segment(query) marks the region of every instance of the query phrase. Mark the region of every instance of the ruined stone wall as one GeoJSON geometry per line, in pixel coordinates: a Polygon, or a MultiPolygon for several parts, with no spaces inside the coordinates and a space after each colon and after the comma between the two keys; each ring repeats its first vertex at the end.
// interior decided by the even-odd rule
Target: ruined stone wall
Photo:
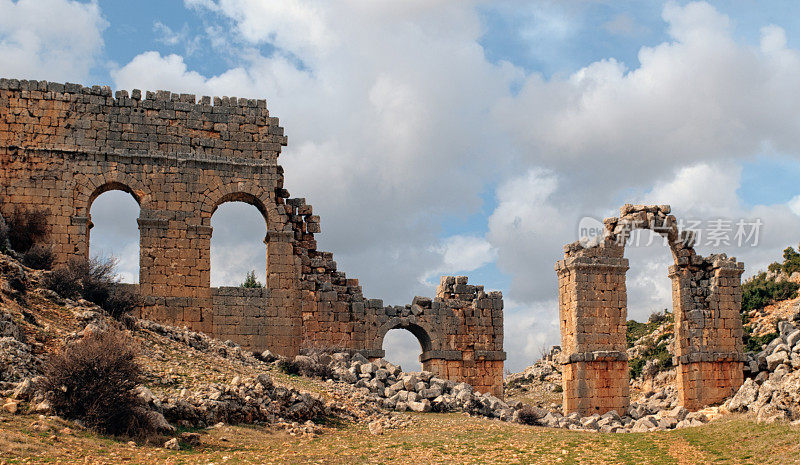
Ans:
{"type": "Polygon", "coordinates": [[[628,262],[624,257],[624,246],[633,230],[650,229],[664,237],[669,245],[675,263],[669,270],[673,292],[673,309],[675,320],[675,345],[673,349],[680,403],[686,408],[695,409],[721,401],[733,393],[743,381],[742,364],[744,358],[742,344],[742,326],[740,317],[742,264],[722,254],[702,257],[693,250],[694,238],[691,232],[678,230],[677,223],[668,206],[642,206],[626,205],[621,208],[620,218],[606,218],[604,236],[585,241],[580,241],[564,246],[564,259],[555,264],[559,280],[559,299],[564,371],[564,402],[566,411],[576,411],[584,415],[612,410],[624,412],[629,404],[626,338],[627,303],[625,281],[628,262]]]}
{"type": "Polygon", "coordinates": [[[105,191],[121,190],[133,195],[140,207],[140,290],[146,302],[140,313],[143,317],[174,325],[184,325],[256,350],[268,349],[291,357],[303,347],[319,346],[349,349],[372,357],[383,356],[382,343],[385,332],[396,327],[408,329],[422,342],[424,366],[437,374],[474,383],[477,389],[502,394],[502,296],[467,284],[465,278],[447,278],[436,299],[418,298],[405,307],[386,307],[381,300],[364,298],[357,279],[349,279],[338,269],[332,253],[317,250],[314,234],[321,232],[320,219],[303,198],[289,198],[278,157],[287,140],[276,118],[270,116],[264,100],[201,97],[167,92],[112,91],[107,87],[0,79],[0,212],[10,216],[16,210],[47,208],[52,229],[49,239],[59,265],[73,257],[88,257],[92,202],[105,191]],[[264,217],[267,267],[266,290],[210,288],[210,262],[211,216],[221,203],[240,200],[255,206],[264,217]]]}

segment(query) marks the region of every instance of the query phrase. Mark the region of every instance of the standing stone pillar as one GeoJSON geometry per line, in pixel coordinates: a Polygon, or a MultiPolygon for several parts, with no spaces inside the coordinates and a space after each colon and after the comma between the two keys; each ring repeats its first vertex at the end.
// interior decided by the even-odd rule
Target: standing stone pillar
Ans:
{"type": "Polygon", "coordinates": [[[54,252],[56,252],[56,257],[54,265],[63,265],[73,258],[89,258],[90,236],[90,230],[92,226],[90,216],[70,216],[67,235],[61,235],[61,239],[66,238],[67,244],[55,242],[52,238],[54,252]]]}
{"type": "Polygon", "coordinates": [[[277,311],[274,330],[269,332],[276,338],[274,346],[285,348],[283,355],[288,356],[298,355],[302,341],[302,307],[296,303],[302,300],[299,287],[301,269],[295,261],[292,232],[283,232],[269,231],[266,239],[267,251],[267,271],[266,286],[269,292],[269,305],[277,311]]]}
{"type": "Polygon", "coordinates": [[[705,280],[696,280],[692,271],[686,267],[670,266],[670,274],[673,284],[673,300],[675,308],[675,343],[676,379],[680,404],[691,411],[723,401],[734,393],[743,382],[743,363],[744,359],[740,311],[741,305],[741,277],[743,265],[723,256],[709,262],[703,271],[705,280]]]}
{"type": "Polygon", "coordinates": [[[559,308],[562,348],[564,413],[578,412],[582,416],[605,413],[612,410],[624,415],[629,405],[629,378],[626,350],[626,323],[627,309],[625,275],[628,268],[628,261],[622,257],[623,248],[613,246],[602,248],[583,249],[570,245],[565,247],[565,259],[557,262],[556,269],[559,280],[559,308]]]}
{"type": "Polygon", "coordinates": [[[194,331],[200,331],[213,336],[213,327],[210,289],[208,280],[210,265],[207,252],[210,246],[211,227],[187,225],[178,212],[163,210],[146,210],[142,209],[138,221],[140,236],[140,290],[145,300],[141,313],[142,317],[172,325],[185,326],[194,331]]]}

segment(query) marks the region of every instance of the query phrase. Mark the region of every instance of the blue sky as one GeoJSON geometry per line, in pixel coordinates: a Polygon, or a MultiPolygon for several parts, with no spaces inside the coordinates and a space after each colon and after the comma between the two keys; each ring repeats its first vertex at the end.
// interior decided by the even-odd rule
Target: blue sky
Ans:
{"type": "MultiPolygon", "coordinates": [[[[762,219],[764,227],[757,247],[701,247],[702,252],[724,251],[745,261],[749,275],[779,257],[782,249],[799,241],[800,205],[800,5],[787,1],[660,2],[620,1],[387,2],[226,0],[144,1],[0,0],[0,75],[131,88],[266,98],[272,115],[280,117],[290,141],[280,158],[291,195],[305,197],[323,219],[319,247],[335,252],[340,269],[361,280],[366,295],[402,305],[416,295],[433,295],[440,274],[467,274],[472,282],[505,292],[508,368],[520,370],[537,358],[541,346],[558,342],[556,283],[553,267],[563,244],[576,240],[580,218],[610,216],[622,203],[669,203],[680,218],[762,219]]],[[[226,204],[213,216],[212,275],[213,284],[236,284],[250,268],[264,277],[263,222],[248,204],[226,204]]],[[[92,252],[116,255],[125,280],[136,280],[138,207],[122,194],[111,192],[100,197],[93,207],[92,252]]],[[[642,319],[651,311],[669,306],[668,253],[656,246],[629,249],[629,316],[642,319]]],[[[412,367],[420,346],[408,333],[392,332],[385,345],[394,358],[412,367]]]]}

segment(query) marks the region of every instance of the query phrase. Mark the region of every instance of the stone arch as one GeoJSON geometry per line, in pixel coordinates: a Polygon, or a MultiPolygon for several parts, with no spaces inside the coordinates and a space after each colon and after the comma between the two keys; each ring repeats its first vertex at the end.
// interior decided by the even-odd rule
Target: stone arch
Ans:
{"type": "Polygon", "coordinates": [[[627,205],[620,208],[620,217],[605,219],[603,235],[589,240],[581,240],[564,247],[565,255],[556,265],[559,282],[559,311],[562,340],[562,362],[564,366],[564,409],[586,415],[614,410],[624,413],[629,405],[626,330],[627,304],[626,275],[628,260],[624,258],[624,248],[633,229],[650,229],[667,238],[675,262],[668,271],[672,281],[675,334],[674,354],[679,401],[687,409],[695,409],[723,400],[741,385],[743,355],[740,317],[742,264],[723,254],[701,257],[694,250],[695,235],[689,231],[680,231],[668,205],[627,205]]]}
{"type": "Polygon", "coordinates": [[[267,255],[269,244],[269,215],[264,204],[254,195],[242,192],[234,192],[219,199],[211,214],[213,227],[208,228],[210,232],[208,253],[210,276],[210,284],[215,287],[237,286],[250,270],[254,271],[259,282],[265,283],[268,266],[267,255]],[[230,239],[231,235],[246,230],[248,235],[237,242],[235,246],[244,248],[235,256],[221,257],[218,253],[223,252],[220,246],[230,239]],[[232,276],[221,271],[226,268],[236,276],[232,276]],[[257,219],[260,214],[261,222],[257,219]]]}
{"type": "Polygon", "coordinates": [[[430,336],[435,333],[432,328],[424,322],[420,321],[411,321],[407,318],[401,317],[393,317],[381,327],[375,346],[382,348],[384,339],[386,335],[390,330],[397,329],[403,329],[408,331],[415,336],[419,343],[422,350],[422,356],[435,349],[434,344],[435,339],[430,336]]]}
{"type": "MultiPolygon", "coordinates": [[[[81,174],[77,175],[75,181],[74,205],[75,213],[71,220],[73,227],[77,228],[75,233],[78,238],[75,242],[81,245],[76,254],[80,257],[89,257],[90,247],[90,232],[93,226],[90,213],[92,205],[97,198],[104,193],[115,190],[126,192],[136,201],[140,208],[140,217],[142,217],[150,200],[150,195],[144,186],[135,178],[124,173],[104,173],[91,177],[81,174]]],[[[139,244],[140,252],[142,247],[140,236],[139,244]]]]}
{"type": "Polygon", "coordinates": [[[276,207],[273,198],[269,192],[248,183],[232,183],[227,185],[216,186],[207,190],[202,197],[203,201],[200,206],[200,221],[202,226],[210,227],[211,217],[218,207],[225,202],[240,201],[254,206],[263,214],[268,231],[283,231],[286,222],[285,215],[281,215],[276,207]]]}
{"type": "Polygon", "coordinates": [[[75,216],[80,217],[88,217],[91,206],[95,199],[104,193],[113,190],[119,190],[129,193],[143,209],[147,208],[151,198],[149,191],[139,180],[125,173],[109,174],[104,173],[97,176],[90,177],[82,174],[76,175],[75,182],[76,187],[74,204],[75,208],[75,216]]]}

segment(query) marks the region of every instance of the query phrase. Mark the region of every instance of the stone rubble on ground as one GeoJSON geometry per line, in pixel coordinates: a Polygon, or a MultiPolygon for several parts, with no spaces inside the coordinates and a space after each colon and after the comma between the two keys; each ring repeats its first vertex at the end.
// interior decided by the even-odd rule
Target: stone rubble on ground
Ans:
{"type": "Polygon", "coordinates": [[[758,352],[748,354],[748,360],[745,364],[745,382],[732,397],[721,406],[727,411],[753,414],[759,422],[772,423],[778,421],[789,421],[800,422],[800,329],[788,321],[782,321],[778,323],[779,335],[758,352]]]}

